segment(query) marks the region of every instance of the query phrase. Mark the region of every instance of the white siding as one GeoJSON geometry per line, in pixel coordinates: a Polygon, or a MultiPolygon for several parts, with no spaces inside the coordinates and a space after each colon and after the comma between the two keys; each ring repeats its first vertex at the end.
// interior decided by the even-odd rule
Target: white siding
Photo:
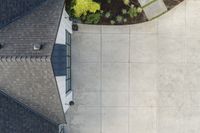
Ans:
{"type": "MultiPolygon", "coordinates": [[[[67,14],[65,10],[63,10],[63,12],[60,25],[57,36],[56,40],[56,44],[58,44],[65,45],[66,41],[66,30],[70,33],[72,34],[72,23],[69,19],[69,15],[67,14]]],[[[62,104],[64,111],[65,112],[67,111],[69,107],[69,103],[72,99],[72,91],[71,91],[66,94],[66,76],[56,76],[56,79],[59,91],[62,104]]]]}
{"type": "Polygon", "coordinates": [[[62,19],[61,20],[59,29],[56,41],[57,44],[65,44],[65,38],[66,40],[65,33],[66,31],[64,30],[66,30],[70,33],[72,34],[72,23],[69,19],[69,16],[65,10],[64,10],[62,15],[62,19]]]}
{"type": "Polygon", "coordinates": [[[60,96],[62,103],[62,105],[65,113],[67,111],[69,107],[69,103],[72,99],[72,91],[71,91],[66,94],[66,76],[56,76],[56,79],[59,90],[60,96]]]}

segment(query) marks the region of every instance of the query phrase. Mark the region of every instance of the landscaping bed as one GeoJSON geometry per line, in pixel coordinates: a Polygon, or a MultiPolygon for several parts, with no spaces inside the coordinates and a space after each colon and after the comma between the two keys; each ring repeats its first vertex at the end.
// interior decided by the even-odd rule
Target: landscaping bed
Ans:
{"type": "MultiPolygon", "coordinates": [[[[147,19],[144,12],[143,11],[143,7],[141,7],[138,1],[139,0],[66,0],[66,9],[69,14],[73,20],[76,20],[77,22],[89,24],[111,25],[117,25],[132,24],[139,23],[147,21],[147,19]]],[[[168,9],[172,8],[184,0],[163,0],[165,3],[168,9]]]]}
{"type": "Polygon", "coordinates": [[[172,9],[174,7],[183,1],[185,0],[163,0],[168,10],[172,9]]]}
{"type": "Polygon", "coordinates": [[[137,15],[133,13],[133,14],[132,18],[129,13],[128,13],[130,9],[131,4],[135,5],[133,6],[139,9],[140,7],[140,3],[139,5],[138,0],[130,0],[130,5],[128,6],[124,4],[123,0],[112,0],[110,4],[105,2],[101,4],[102,9],[104,12],[104,13],[100,21],[100,24],[111,24],[111,21],[115,21],[115,24],[133,24],[142,22],[147,21],[147,19],[143,11],[137,13],[137,15]],[[106,18],[106,14],[109,13],[110,13],[110,17],[108,18],[106,18]],[[119,20],[122,19],[122,21],[119,20]]]}

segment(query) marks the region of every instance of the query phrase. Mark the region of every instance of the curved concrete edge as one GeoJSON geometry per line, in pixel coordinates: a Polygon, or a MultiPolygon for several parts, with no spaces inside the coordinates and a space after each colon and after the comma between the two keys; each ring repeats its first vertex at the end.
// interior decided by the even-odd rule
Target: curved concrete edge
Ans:
{"type": "MultiPolygon", "coordinates": [[[[89,25],[96,26],[116,26],[120,27],[121,26],[126,26],[135,25],[151,22],[149,21],[153,21],[158,18],[158,17],[154,17],[156,18],[150,20],[139,23],[133,24],[117,25],[103,25],[89,24],[78,24],[81,25],[88,25],[91,26],[89,25]]],[[[162,12],[164,13],[160,16],[159,17],[160,17],[164,15],[173,11],[173,10],[177,10],[175,9],[180,7],[179,6],[184,4],[187,0],[185,0],[183,1],[177,5],[173,8],[167,11],[168,12],[162,12]]],[[[188,1],[192,1],[194,0],[190,0],[188,1]]]]}
{"type": "Polygon", "coordinates": [[[100,25],[82,24],[78,24],[79,26],[79,31],[77,32],[88,33],[105,33],[126,34],[145,33],[158,33],[176,34],[181,34],[185,33],[186,21],[186,2],[189,1],[194,1],[192,0],[185,0],[172,9],[161,16],[152,20],[141,23],[136,24],[122,25],[100,25]]]}

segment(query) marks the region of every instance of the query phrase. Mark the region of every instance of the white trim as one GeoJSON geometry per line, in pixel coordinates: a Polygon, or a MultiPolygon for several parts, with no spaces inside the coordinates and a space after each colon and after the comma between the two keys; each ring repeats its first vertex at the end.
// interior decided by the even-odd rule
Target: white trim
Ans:
{"type": "MultiPolygon", "coordinates": [[[[72,34],[72,23],[69,19],[69,16],[65,10],[65,7],[64,7],[61,20],[60,23],[60,24],[56,40],[56,44],[66,45],[66,30],[70,33],[72,34]]],[[[71,91],[66,94],[66,76],[56,76],[56,79],[57,83],[60,96],[64,112],[64,113],[68,110],[69,106],[69,102],[72,101],[72,91],[71,91]]]]}
{"type": "Polygon", "coordinates": [[[65,10],[63,10],[62,17],[60,23],[60,25],[57,36],[56,41],[57,44],[65,44],[66,40],[66,36],[65,33],[66,35],[66,30],[70,33],[72,34],[72,23],[69,19],[69,16],[65,10]]]}
{"type": "Polygon", "coordinates": [[[66,91],[66,76],[56,76],[56,79],[57,83],[60,96],[62,104],[64,111],[65,112],[69,109],[70,105],[69,106],[69,102],[73,100],[72,90],[71,92],[70,90],[67,94],[66,91]]]}

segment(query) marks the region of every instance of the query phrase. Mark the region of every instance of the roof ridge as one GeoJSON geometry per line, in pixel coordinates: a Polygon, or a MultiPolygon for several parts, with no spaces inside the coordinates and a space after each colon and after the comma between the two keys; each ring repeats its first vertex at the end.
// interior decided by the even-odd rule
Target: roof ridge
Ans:
{"type": "Polygon", "coordinates": [[[50,62],[51,58],[51,56],[0,56],[0,62],[50,62]]]}

